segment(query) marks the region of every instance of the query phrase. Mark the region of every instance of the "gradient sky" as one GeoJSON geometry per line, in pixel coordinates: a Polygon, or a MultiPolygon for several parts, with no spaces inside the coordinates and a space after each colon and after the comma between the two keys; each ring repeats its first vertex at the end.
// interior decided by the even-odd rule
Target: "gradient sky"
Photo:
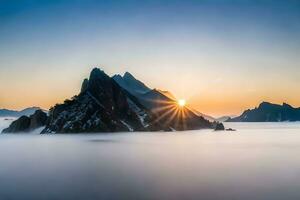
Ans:
{"type": "Polygon", "coordinates": [[[214,116],[239,114],[245,109],[253,107],[263,101],[278,103],[287,102],[294,106],[300,106],[300,1],[278,0],[267,0],[263,1],[247,0],[234,1],[228,0],[161,1],[123,0],[104,1],[48,0],[0,0],[0,108],[19,109],[30,106],[39,106],[46,108],[73,96],[79,92],[81,83],[93,67],[98,66],[111,75],[128,71],[151,87],[171,91],[176,97],[186,99],[189,105],[194,107],[200,111],[214,116]]]}

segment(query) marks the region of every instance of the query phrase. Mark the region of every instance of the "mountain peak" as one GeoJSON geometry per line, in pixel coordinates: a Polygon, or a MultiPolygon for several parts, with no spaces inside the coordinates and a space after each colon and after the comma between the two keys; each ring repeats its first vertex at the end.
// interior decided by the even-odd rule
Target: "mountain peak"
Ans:
{"type": "Polygon", "coordinates": [[[105,78],[106,79],[110,77],[106,74],[105,73],[104,71],[99,68],[93,68],[92,72],[91,70],[89,81],[93,80],[94,79],[101,79],[105,78]]]}
{"type": "Polygon", "coordinates": [[[123,76],[121,76],[118,74],[113,76],[112,78],[124,89],[130,92],[131,94],[142,93],[148,92],[150,89],[142,82],[137,79],[131,74],[129,72],[125,72],[123,76]]]}
{"type": "Polygon", "coordinates": [[[271,103],[264,101],[258,105],[260,106],[258,107],[261,107],[271,105],[271,103]]]}
{"type": "Polygon", "coordinates": [[[127,79],[131,80],[129,79],[133,80],[137,80],[136,79],[131,73],[127,72],[125,72],[123,76],[124,79],[127,80],[125,79],[129,80],[127,79]]]}
{"type": "Polygon", "coordinates": [[[292,106],[284,102],[282,105],[283,107],[288,108],[294,108],[292,106]]]}
{"type": "Polygon", "coordinates": [[[98,68],[94,68],[91,72],[90,75],[86,89],[87,90],[90,92],[94,93],[98,95],[101,95],[97,93],[99,92],[98,91],[104,90],[102,91],[109,90],[110,87],[111,89],[111,83],[112,81],[110,77],[102,70],[98,68]]]}
{"type": "Polygon", "coordinates": [[[83,82],[81,93],[70,100],[66,101],[62,104],[55,105],[49,112],[49,119],[43,132],[45,133],[52,132],[58,133],[97,132],[137,131],[186,130],[205,128],[213,128],[213,124],[203,118],[198,116],[185,108],[187,115],[185,116],[180,115],[173,109],[163,107],[172,100],[156,90],[150,90],[144,83],[134,78],[128,71],[123,76],[117,75],[110,77],[98,68],[94,68],[91,72],[90,77],[83,82]],[[155,103],[156,108],[164,108],[153,112],[150,110],[155,103]],[[149,95],[147,91],[152,91],[149,95]],[[150,108],[146,107],[150,104],[150,108]]]}
{"type": "Polygon", "coordinates": [[[269,102],[263,101],[264,102],[260,103],[258,108],[261,109],[269,108],[273,107],[277,107],[281,105],[274,104],[269,102]]]}
{"type": "Polygon", "coordinates": [[[81,89],[81,93],[85,92],[86,91],[88,87],[89,81],[87,78],[85,78],[82,84],[81,89]]]}

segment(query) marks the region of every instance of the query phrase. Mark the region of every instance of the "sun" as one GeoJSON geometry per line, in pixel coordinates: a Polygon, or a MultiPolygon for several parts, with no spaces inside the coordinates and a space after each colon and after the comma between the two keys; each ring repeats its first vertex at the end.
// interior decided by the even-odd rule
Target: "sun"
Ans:
{"type": "Polygon", "coordinates": [[[186,100],[184,99],[180,99],[178,100],[178,104],[180,107],[184,107],[186,104],[186,100]]]}

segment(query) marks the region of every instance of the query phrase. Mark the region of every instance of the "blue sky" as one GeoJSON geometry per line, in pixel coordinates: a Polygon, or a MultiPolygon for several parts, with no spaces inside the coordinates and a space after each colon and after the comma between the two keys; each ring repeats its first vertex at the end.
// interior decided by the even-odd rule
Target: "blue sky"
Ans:
{"type": "Polygon", "coordinates": [[[214,115],[237,114],[244,109],[255,105],[264,100],[280,103],[285,100],[295,106],[300,106],[300,95],[296,93],[300,81],[300,1],[257,1],[253,0],[227,1],[167,1],[120,1],[32,0],[28,1],[14,0],[6,1],[0,0],[0,107],[19,108],[35,105],[47,108],[56,103],[77,93],[82,80],[94,66],[99,66],[111,75],[128,71],[150,86],[169,90],[179,98],[184,98],[197,109],[214,115]]]}

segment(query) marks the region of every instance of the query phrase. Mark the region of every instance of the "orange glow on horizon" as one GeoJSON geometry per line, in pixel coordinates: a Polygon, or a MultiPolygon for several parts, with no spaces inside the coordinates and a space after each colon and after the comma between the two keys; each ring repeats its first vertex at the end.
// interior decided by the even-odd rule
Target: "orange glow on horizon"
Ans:
{"type": "MultiPolygon", "coordinates": [[[[285,102],[295,107],[300,107],[299,101],[300,97],[300,93],[295,93],[297,84],[292,85],[288,82],[279,82],[275,83],[271,80],[265,81],[263,88],[259,83],[255,82],[250,87],[248,83],[243,83],[239,76],[234,76],[234,78],[223,80],[222,85],[218,82],[209,82],[211,79],[205,76],[197,79],[191,76],[180,79],[156,79],[150,76],[136,75],[137,78],[142,81],[151,88],[158,88],[165,89],[171,92],[174,96],[185,97],[185,103],[184,107],[192,108],[204,114],[214,117],[218,117],[226,115],[240,115],[244,110],[254,108],[259,105],[262,101],[267,101],[272,103],[281,104],[285,102]],[[196,90],[189,90],[186,88],[192,88],[198,86],[196,90]]],[[[66,77],[64,73],[58,75],[55,71],[44,76],[36,72],[35,76],[28,74],[22,75],[25,73],[2,75],[0,80],[6,83],[0,85],[0,108],[4,108],[16,110],[20,110],[28,107],[37,106],[44,109],[48,109],[57,103],[61,103],[65,100],[79,93],[79,89],[83,78],[88,76],[89,70],[82,70],[77,73],[70,73],[66,77]],[[14,75],[18,81],[8,78],[14,75]],[[82,71],[88,71],[82,75],[82,71]]],[[[174,100],[174,105],[179,109],[184,102],[180,100],[174,100]]],[[[173,77],[177,74],[169,74],[165,77],[173,77]]],[[[110,73],[115,75],[115,72],[110,73]]]]}

